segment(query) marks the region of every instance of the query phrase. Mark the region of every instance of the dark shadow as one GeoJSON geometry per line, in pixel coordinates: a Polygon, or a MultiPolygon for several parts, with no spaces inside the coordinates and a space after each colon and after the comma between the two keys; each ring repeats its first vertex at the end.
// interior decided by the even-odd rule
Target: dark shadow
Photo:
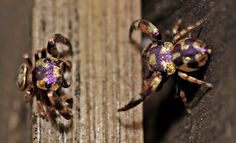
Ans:
{"type": "Polygon", "coordinates": [[[140,130],[142,127],[142,122],[140,121],[141,122],[137,122],[133,121],[132,123],[128,124],[122,121],[120,117],[117,117],[117,118],[119,121],[120,125],[126,128],[134,130],[140,130]]]}
{"type": "MultiPolygon", "coordinates": [[[[175,93],[175,89],[174,87],[167,91],[161,92],[159,96],[154,95],[152,95],[157,97],[150,97],[144,104],[144,139],[145,143],[151,143],[160,142],[165,136],[165,135],[170,127],[176,120],[180,119],[182,115],[184,112],[184,106],[180,100],[176,98],[174,98],[175,93]],[[164,98],[155,104],[154,100],[158,100],[154,98],[157,98],[161,96],[165,96],[164,98]]],[[[167,85],[168,86],[169,82],[167,85]]]]}
{"type": "MultiPolygon", "coordinates": [[[[156,95],[152,95],[157,97],[151,97],[146,101],[144,103],[144,137],[145,143],[149,143],[160,142],[164,139],[169,129],[175,122],[179,120],[183,117],[189,115],[186,111],[183,103],[180,98],[176,98],[177,96],[176,90],[174,85],[178,82],[181,84],[188,100],[188,104],[190,108],[190,110],[195,107],[204,95],[204,94],[210,89],[205,87],[197,85],[181,79],[176,75],[173,76],[173,77],[169,79],[171,81],[167,81],[166,85],[157,94],[159,94],[158,96],[156,95]],[[163,99],[159,98],[163,97],[163,99]],[[154,108],[152,109],[149,108],[154,108]]],[[[196,72],[188,73],[190,75],[199,79],[203,79],[205,73],[207,68],[207,66],[205,66],[205,67],[196,72]]]]}

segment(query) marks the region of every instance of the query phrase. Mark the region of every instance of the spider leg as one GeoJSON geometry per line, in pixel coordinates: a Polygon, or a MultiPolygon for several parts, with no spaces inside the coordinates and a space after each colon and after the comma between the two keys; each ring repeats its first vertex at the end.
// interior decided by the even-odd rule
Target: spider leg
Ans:
{"type": "Polygon", "coordinates": [[[63,66],[69,71],[71,71],[72,65],[71,61],[64,59],[59,59],[63,62],[63,66]]]}
{"type": "Polygon", "coordinates": [[[62,103],[60,99],[56,93],[57,92],[51,91],[48,93],[48,97],[52,105],[64,118],[68,120],[72,118],[72,114],[71,116],[70,112],[67,107],[65,107],[62,103]]]}
{"type": "Polygon", "coordinates": [[[176,43],[180,38],[193,29],[197,27],[203,23],[203,20],[200,20],[195,23],[188,26],[179,32],[173,37],[172,42],[172,43],[176,43]]]}
{"type": "Polygon", "coordinates": [[[179,94],[179,98],[180,97],[186,108],[187,104],[187,99],[185,95],[185,93],[181,87],[179,94]]]}
{"type": "Polygon", "coordinates": [[[32,98],[32,94],[31,89],[29,89],[27,88],[24,94],[24,100],[26,103],[30,101],[32,98]]]}
{"type": "Polygon", "coordinates": [[[142,20],[137,20],[132,23],[130,27],[129,36],[130,42],[138,48],[140,52],[141,48],[139,47],[141,47],[139,43],[138,45],[138,42],[133,39],[132,36],[134,30],[139,30],[144,33],[148,35],[154,43],[154,41],[162,40],[161,39],[161,35],[158,29],[150,22],[146,20],[144,20],[140,19],[142,20]]]}
{"type": "Polygon", "coordinates": [[[38,55],[40,51],[38,50],[36,50],[33,54],[35,62],[37,62],[39,59],[39,55],[38,55]]]}
{"type": "Polygon", "coordinates": [[[182,19],[178,19],[172,29],[172,31],[173,35],[177,34],[181,23],[182,23],[182,19]]]}
{"type": "Polygon", "coordinates": [[[52,55],[54,57],[59,57],[57,56],[63,57],[67,54],[71,55],[73,54],[71,42],[67,38],[60,34],[55,34],[51,40],[49,41],[48,42],[47,49],[48,53],[52,55]],[[56,43],[60,43],[68,46],[69,50],[68,48],[68,51],[63,53],[59,55],[59,53],[56,46],[56,43]]]}
{"type": "Polygon", "coordinates": [[[41,97],[40,96],[42,95],[36,95],[36,101],[38,110],[41,116],[47,120],[49,120],[49,115],[48,111],[47,110],[46,112],[47,108],[43,103],[41,97]]]}
{"type": "Polygon", "coordinates": [[[133,97],[129,102],[128,104],[127,104],[123,107],[118,109],[118,112],[125,111],[129,110],[129,109],[133,108],[139,104],[144,101],[149,94],[145,94],[144,92],[142,93],[141,93],[137,96],[133,97]]]}
{"type": "Polygon", "coordinates": [[[179,79],[178,82],[177,82],[175,87],[176,89],[176,93],[175,98],[180,98],[184,105],[187,113],[190,114],[191,114],[191,111],[188,104],[187,103],[187,99],[185,95],[185,93],[182,87],[182,84],[181,86],[179,79]]]}
{"type": "Polygon", "coordinates": [[[63,103],[67,103],[69,108],[72,108],[73,104],[73,98],[71,96],[67,95],[60,89],[55,92],[59,95],[59,96],[61,100],[63,103]]]}
{"type": "Polygon", "coordinates": [[[173,26],[171,30],[166,30],[165,32],[165,36],[169,37],[173,37],[176,33],[177,35],[181,22],[182,24],[182,20],[180,17],[176,22],[174,26],[173,26]]]}
{"type": "Polygon", "coordinates": [[[70,96],[66,95],[62,95],[61,97],[60,95],[61,100],[64,102],[68,103],[68,107],[72,108],[73,104],[73,98],[70,96]]]}
{"type": "Polygon", "coordinates": [[[61,85],[62,87],[67,88],[71,86],[69,85],[71,84],[67,83],[66,79],[63,78],[65,77],[63,77],[61,85]]]}
{"type": "Polygon", "coordinates": [[[32,67],[33,64],[31,59],[30,58],[28,54],[24,54],[23,57],[29,66],[32,67]]]}
{"type": "MultiPolygon", "coordinates": [[[[71,63],[66,61],[66,62],[63,62],[60,64],[61,69],[63,69],[63,72],[65,72],[66,71],[66,69],[68,69],[71,70],[71,64],[70,64],[71,63]],[[67,62],[67,63],[66,62],[67,62]]],[[[70,84],[69,85],[65,78],[64,78],[64,74],[62,78],[62,84],[61,83],[62,87],[67,88],[70,86],[70,84]]],[[[65,60],[64,60],[65,61],[65,60]]]]}
{"type": "Polygon", "coordinates": [[[190,76],[185,73],[179,71],[178,73],[179,77],[183,79],[196,84],[203,85],[209,88],[212,88],[214,86],[212,84],[198,79],[194,77],[190,76]]]}
{"type": "Polygon", "coordinates": [[[153,74],[152,78],[144,81],[143,92],[142,92],[138,95],[134,97],[123,107],[118,109],[118,112],[122,111],[126,111],[136,106],[142,102],[153,92],[157,90],[157,88],[159,85],[162,79],[162,76],[159,74],[155,74],[157,73],[153,74]]]}
{"type": "Polygon", "coordinates": [[[46,48],[43,48],[41,51],[41,58],[46,58],[47,54],[46,53],[46,48]]]}
{"type": "Polygon", "coordinates": [[[179,98],[180,97],[185,107],[187,113],[190,114],[191,114],[191,111],[187,103],[187,99],[185,95],[185,93],[181,87],[179,94],[179,98]]]}

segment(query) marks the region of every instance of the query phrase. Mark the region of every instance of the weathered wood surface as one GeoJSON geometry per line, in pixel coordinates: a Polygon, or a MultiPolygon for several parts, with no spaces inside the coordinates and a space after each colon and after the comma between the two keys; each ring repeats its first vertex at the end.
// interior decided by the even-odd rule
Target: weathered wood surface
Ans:
{"type": "Polygon", "coordinates": [[[118,114],[117,109],[125,104],[132,97],[139,93],[141,89],[141,73],[140,56],[129,43],[128,34],[128,30],[131,22],[140,17],[140,1],[112,0],[63,0],[51,1],[35,0],[33,4],[33,22],[32,37],[33,49],[45,47],[48,39],[55,33],[60,33],[67,36],[72,42],[74,54],[72,58],[72,86],[65,92],[74,96],[74,102],[72,126],[67,131],[58,129],[50,123],[40,118],[34,105],[32,115],[32,141],[36,143],[39,142],[49,142],[53,143],[66,142],[79,142],[83,143],[98,142],[114,142],[131,143],[135,142],[139,143],[143,142],[142,113],[142,105],[128,112],[118,114]]]}

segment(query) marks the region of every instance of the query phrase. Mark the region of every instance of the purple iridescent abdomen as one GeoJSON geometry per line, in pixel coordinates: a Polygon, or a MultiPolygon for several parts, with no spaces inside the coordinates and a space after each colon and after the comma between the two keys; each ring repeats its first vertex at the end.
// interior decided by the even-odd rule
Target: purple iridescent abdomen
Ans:
{"type": "Polygon", "coordinates": [[[49,89],[53,90],[57,90],[59,87],[61,82],[62,76],[62,71],[60,67],[60,65],[61,61],[57,60],[56,58],[51,57],[47,58],[40,59],[36,62],[35,73],[35,77],[36,83],[38,88],[46,90],[49,89]]]}
{"type": "Polygon", "coordinates": [[[208,49],[206,49],[206,44],[200,40],[191,38],[187,38],[182,40],[181,40],[175,44],[175,45],[172,52],[172,58],[175,65],[177,69],[179,69],[183,71],[189,72],[197,70],[201,67],[205,65],[208,59],[208,53],[209,55],[211,51],[208,49]]]}

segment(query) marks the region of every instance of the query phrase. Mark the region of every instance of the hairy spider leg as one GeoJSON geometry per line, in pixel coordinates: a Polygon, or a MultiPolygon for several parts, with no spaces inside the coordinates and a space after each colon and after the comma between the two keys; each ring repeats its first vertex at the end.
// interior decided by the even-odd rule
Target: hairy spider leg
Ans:
{"type": "Polygon", "coordinates": [[[24,100],[26,103],[30,101],[32,97],[31,87],[29,87],[25,90],[24,95],[24,100]]]}
{"type": "MultiPolygon", "coordinates": [[[[66,72],[66,70],[69,71],[71,71],[72,65],[70,61],[65,59],[59,59],[63,62],[61,66],[64,66],[61,68],[65,70],[63,71],[66,72]]],[[[68,83],[64,77],[64,74],[63,76],[62,87],[67,88],[71,85],[69,84],[68,83]]]]}
{"type": "Polygon", "coordinates": [[[54,57],[58,58],[59,57],[64,57],[66,55],[71,55],[73,54],[71,42],[70,43],[69,39],[60,34],[55,34],[52,39],[48,41],[47,49],[49,54],[50,54],[54,57]],[[61,53],[59,55],[58,49],[57,51],[56,43],[60,43],[68,46],[68,48],[69,48],[67,52],[61,53]]]}
{"type": "MultiPolygon", "coordinates": [[[[62,62],[60,66],[61,66],[61,70],[62,68],[64,73],[67,71],[71,71],[72,65],[70,61],[65,59],[60,59],[62,62]]],[[[63,76],[62,80],[63,79],[62,83],[62,87],[67,88],[71,85],[69,84],[68,83],[64,77],[64,74],[63,76]]]]}
{"type": "Polygon", "coordinates": [[[179,97],[183,103],[185,107],[187,113],[190,114],[191,114],[191,111],[187,103],[187,99],[184,91],[181,84],[179,83],[176,85],[178,86],[177,91],[177,93],[179,97]]]}
{"type": "Polygon", "coordinates": [[[179,95],[185,107],[187,113],[190,114],[191,114],[191,111],[187,103],[187,99],[185,95],[185,93],[181,87],[179,95]]]}
{"type": "Polygon", "coordinates": [[[176,90],[176,94],[175,98],[180,98],[183,103],[185,107],[186,112],[187,114],[191,114],[191,110],[189,104],[187,102],[187,98],[185,94],[185,92],[179,80],[178,81],[175,86],[176,90]]]}
{"type": "Polygon", "coordinates": [[[171,30],[167,30],[165,33],[166,36],[171,37],[173,37],[176,33],[177,35],[181,22],[182,24],[182,19],[181,18],[177,20],[171,30]]]}
{"type": "Polygon", "coordinates": [[[73,104],[73,98],[71,96],[67,95],[60,89],[55,92],[59,95],[59,96],[62,102],[65,103],[65,102],[68,103],[68,107],[71,108],[72,108],[73,104]]]}
{"type": "Polygon", "coordinates": [[[70,87],[70,84],[63,78],[65,77],[63,77],[61,85],[62,85],[62,87],[66,88],[70,87]]]}
{"type": "MultiPolygon", "coordinates": [[[[60,63],[60,68],[63,69],[63,73],[67,70],[65,69],[69,70],[67,69],[71,70],[71,66],[68,61],[66,64],[63,59],[61,65],[60,63]],[[68,66],[68,64],[69,64],[69,65],[68,66]]],[[[66,88],[70,87],[70,83],[69,85],[68,83],[64,77],[64,75],[61,76],[63,76],[62,79],[62,85],[61,83],[62,87],[66,88]]]]}
{"type": "Polygon", "coordinates": [[[197,21],[197,22],[190,25],[185,28],[179,32],[173,37],[172,42],[172,43],[176,43],[178,40],[182,38],[182,36],[183,36],[187,33],[193,29],[197,27],[203,23],[203,20],[201,20],[197,21]]]}
{"type": "Polygon", "coordinates": [[[64,63],[63,67],[64,66],[66,70],[71,71],[72,65],[72,64],[69,60],[63,59],[59,59],[64,63]]]}
{"type": "Polygon", "coordinates": [[[46,58],[47,54],[46,51],[47,53],[47,49],[45,48],[44,47],[41,51],[41,58],[46,58]]]}
{"type": "Polygon", "coordinates": [[[172,31],[173,35],[177,34],[179,31],[178,32],[181,22],[182,24],[182,19],[178,19],[172,29],[172,31]]]}
{"type": "Polygon", "coordinates": [[[30,58],[28,54],[24,54],[23,57],[29,66],[32,67],[33,64],[31,59],[30,58]]]}
{"type": "Polygon", "coordinates": [[[161,40],[161,35],[157,27],[150,22],[149,21],[140,19],[141,20],[137,20],[132,23],[130,27],[129,36],[130,42],[134,45],[135,45],[136,49],[137,47],[139,51],[141,51],[141,47],[139,43],[138,45],[138,42],[133,39],[132,36],[134,30],[139,30],[143,33],[148,35],[153,42],[156,41],[161,40]]]}
{"type": "Polygon", "coordinates": [[[65,95],[60,96],[60,99],[64,102],[68,103],[68,107],[71,108],[72,108],[73,104],[73,98],[70,96],[63,94],[65,95]]]}
{"type": "Polygon", "coordinates": [[[39,55],[38,55],[40,51],[39,52],[38,50],[33,53],[33,54],[35,62],[36,63],[39,59],[39,55]]]}
{"type": "Polygon", "coordinates": [[[47,120],[49,120],[49,114],[50,114],[46,106],[43,104],[41,95],[40,94],[36,94],[36,98],[37,108],[40,113],[41,116],[47,120]]]}
{"type": "Polygon", "coordinates": [[[157,90],[157,88],[159,85],[162,79],[162,76],[159,74],[154,73],[152,77],[149,79],[144,81],[143,92],[142,92],[137,96],[133,97],[129,102],[128,104],[127,104],[123,107],[118,109],[118,112],[122,111],[126,111],[132,108],[133,108],[142,102],[153,92],[157,90]]]}
{"type": "Polygon", "coordinates": [[[57,92],[51,91],[49,92],[48,93],[48,97],[52,105],[56,110],[57,108],[57,110],[60,114],[61,115],[66,119],[68,119],[68,120],[72,118],[72,114],[71,116],[70,112],[67,107],[62,104],[60,99],[56,93],[57,92]]]}
{"type": "Polygon", "coordinates": [[[178,73],[179,77],[183,79],[196,84],[203,85],[209,88],[212,88],[214,86],[212,84],[198,79],[194,77],[187,75],[187,74],[180,71],[178,73]]]}

